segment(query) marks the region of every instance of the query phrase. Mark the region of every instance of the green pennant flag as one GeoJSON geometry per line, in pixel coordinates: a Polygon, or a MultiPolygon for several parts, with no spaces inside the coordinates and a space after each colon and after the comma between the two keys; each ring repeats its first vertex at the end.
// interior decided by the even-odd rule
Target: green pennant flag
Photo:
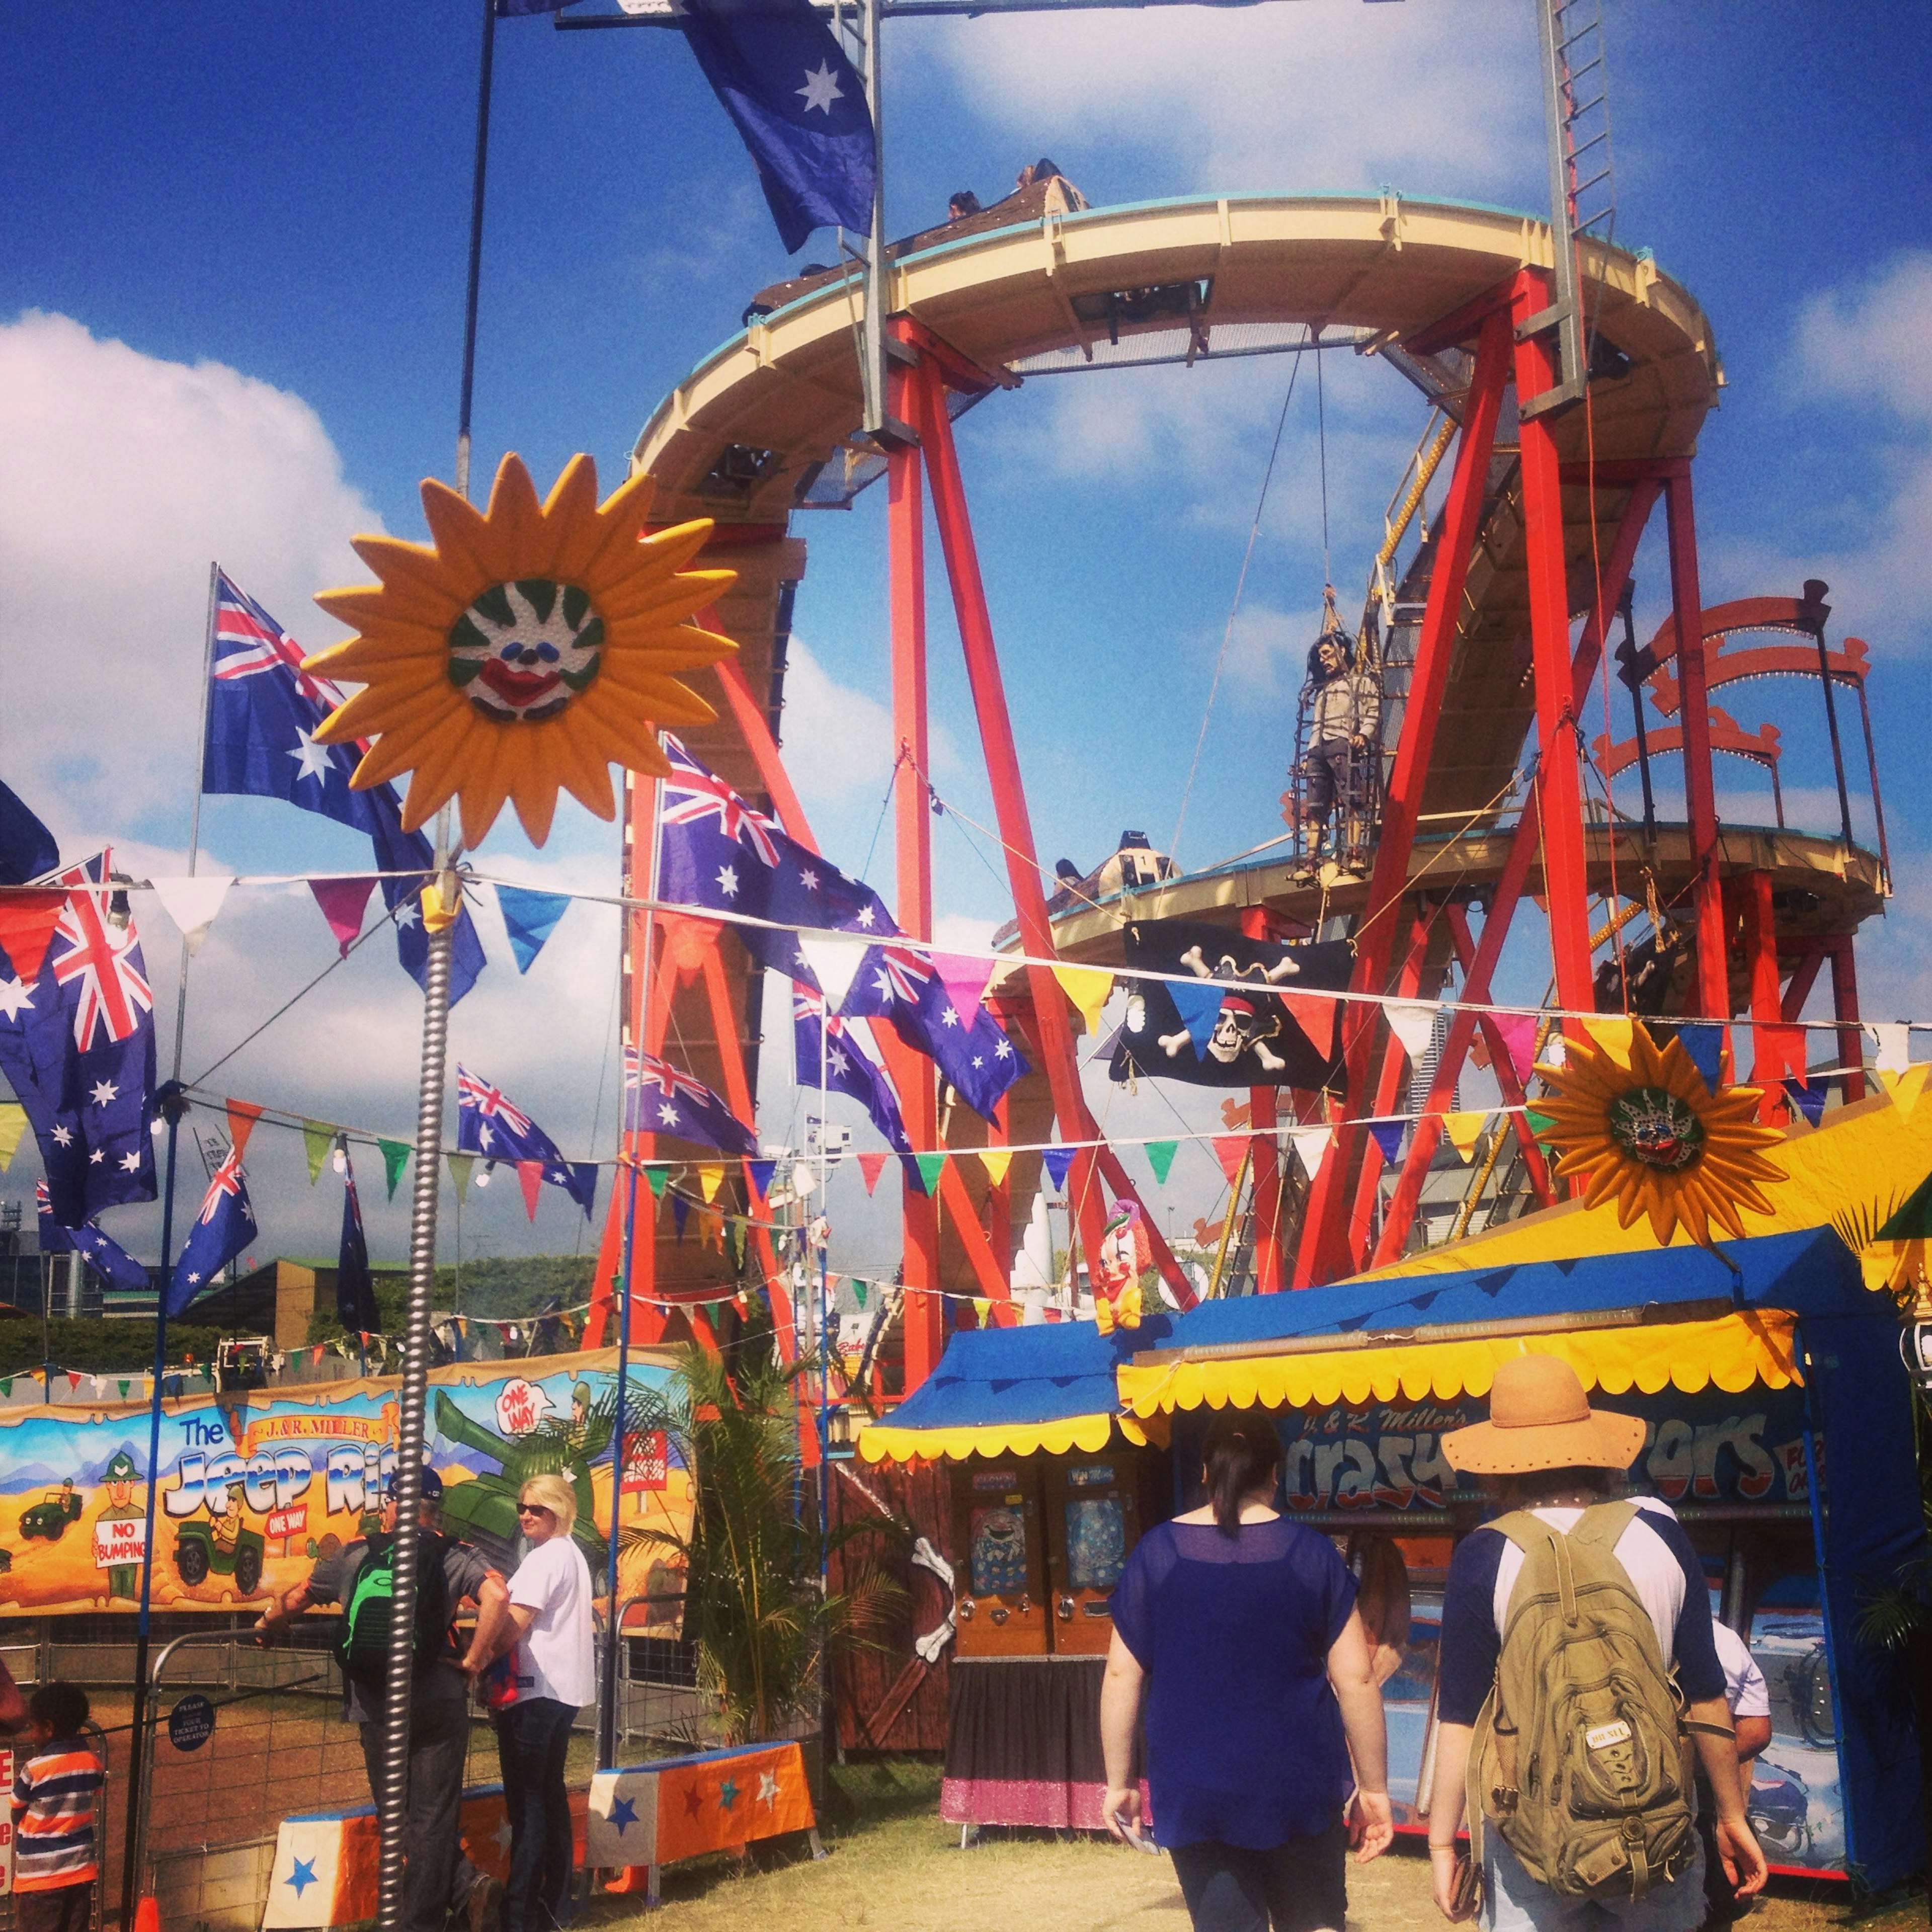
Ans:
{"type": "Polygon", "coordinates": [[[1526,1116],[1534,1136],[1539,1139],[1545,1138],[1557,1124],[1554,1118],[1540,1112],[1532,1108],[1526,1110],[1526,1116]]]}
{"type": "Polygon", "coordinates": [[[314,1185],[328,1157],[338,1130],[329,1124],[304,1118],[302,1126],[310,1184],[314,1185]]]}
{"type": "Polygon", "coordinates": [[[388,1199],[392,1201],[398,1186],[412,1150],[407,1142],[378,1137],[378,1144],[385,1166],[388,1199]]]}
{"type": "Polygon", "coordinates": [[[670,1168],[669,1165],[645,1163],[640,1170],[650,1189],[654,1200],[662,1199],[670,1180],[670,1168]]]}
{"type": "Polygon", "coordinates": [[[130,1385],[128,1379],[122,1378],[118,1381],[118,1392],[122,1399],[125,1400],[128,1396],[130,1385]]]}
{"type": "Polygon", "coordinates": [[[1148,1142],[1143,1148],[1157,1185],[1165,1185],[1178,1149],[1178,1141],[1169,1139],[1148,1142]]]}
{"type": "Polygon", "coordinates": [[[0,1395],[10,1398],[13,1391],[14,1378],[10,1376],[0,1378],[0,1395]]]}
{"type": "Polygon", "coordinates": [[[736,1217],[727,1216],[725,1222],[725,1231],[728,1244],[735,1265],[742,1266],[743,1256],[743,1226],[736,1217]]]}
{"type": "Polygon", "coordinates": [[[446,1160],[449,1174],[459,1196],[468,1187],[476,1157],[470,1154],[447,1154],[446,1160]]]}
{"type": "Polygon", "coordinates": [[[945,1166],[946,1154],[943,1150],[928,1153],[916,1153],[914,1156],[927,1195],[930,1197],[936,1188],[945,1166]]]}
{"type": "Polygon", "coordinates": [[[866,1306],[868,1285],[862,1280],[854,1277],[850,1283],[858,1308],[862,1311],[866,1306]]]}

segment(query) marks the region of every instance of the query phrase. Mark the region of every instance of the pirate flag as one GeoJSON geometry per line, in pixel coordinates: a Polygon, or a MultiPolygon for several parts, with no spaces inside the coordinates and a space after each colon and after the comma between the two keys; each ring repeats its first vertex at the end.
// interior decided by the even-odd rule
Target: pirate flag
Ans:
{"type": "Polygon", "coordinates": [[[1132,922],[1126,928],[1124,974],[1129,982],[1128,1011],[1109,1067],[1114,1082],[1154,1076],[1220,1087],[1286,1086],[1312,1090],[1342,1084],[1334,994],[1348,988],[1354,962],[1346,942],[1284,944],[1255,940],[1204,922],[1174,920],[1132,922]],[[1177,976],[1171,979],[1136,978],[1136,972],[1177,976]]]}

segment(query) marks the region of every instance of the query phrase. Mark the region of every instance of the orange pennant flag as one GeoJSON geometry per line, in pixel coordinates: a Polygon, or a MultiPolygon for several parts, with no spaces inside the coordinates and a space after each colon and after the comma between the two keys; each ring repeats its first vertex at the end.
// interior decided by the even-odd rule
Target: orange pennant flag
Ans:
{"type": "Polygon", "coordinates": [[[1312,993],[1282,992],[1279,994],[1294,1023],[1318,1054],[1327,1059],[1332,1054],[1335,1013],[1338,1002],[1334,997],[1312,993]]]}
{"type": "Polygon", "coordinates": [[[534,1222],[540,1190],[542,1184],[544,1163],[540,1160],[518,1162],[516,1166],[530,1221],[534,1222]]]}
{"type": "Polygon", "coordinates": [[[1235,1185],[1250,1148],[1249,1136],[1240,1135],[1213,1136],[1212,1146],[1231,1187],[1235,1185]]]}
{"type": "Polygon", "coordinates": [[[236,1158],[242,1158],[254,1125],[264,1112],[262,1106],[230,1098],[224,1102],[232,1151],[236,1158]]]}

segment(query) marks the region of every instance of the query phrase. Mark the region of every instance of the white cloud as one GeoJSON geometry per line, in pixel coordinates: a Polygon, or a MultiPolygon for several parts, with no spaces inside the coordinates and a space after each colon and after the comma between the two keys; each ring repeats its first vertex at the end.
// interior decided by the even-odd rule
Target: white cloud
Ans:
{"type": "Polygon", "coordinates": [[[806,807],[842,806],[861,796],[880,796],[893,766],[894,742],[890,706],[868,692],[837,682],[795,632],[787,656],[782,733],[785,764],[806,807]]]}
{"type": "Polygon", "coordinates": [[[341,632],[310,602],[316,590],[367,575],[346,546],[350,535],[380,528],[376,514],[342,476],[339,458],[316,413],[301,399],[215,362],[190,366],[146,355],[58,315],[30,312],[0,328],[0,651],[9,695],[0,740],[10,781],[50,818],[57,835],[89,821],[170,833],[183,830],[193,778],[208,564],[214,558],[299,638],[320,645],[341,632]]]}
{"type": "Polygon", "coordinates": [[[1307,653],[1321,629],[1322,614],[1318,608],[1286,613],[1261,603],[1248,603],[1236,616],[1229,638],[1223,681],[1253,695],[1279,698],[1291,706],[1296,700],[1306,674],[1307,653]]]}
{"type": "Polygon", "coordinates": [[[1536,181],[1542,136],[1534,29],[1528,10],[1502,0],[1466,0],[1455,6],[1363,7],[1359,0],[1306,0],[1306,4],[1234,10],[1158,8],[1142,14],[979,17],[969,22],[936,22],[928,29],[940,84],[962,94],[976,116],[1012,135],[1014,168],[1048,153],[1097,202],[1120,199],[1108,184],[1082,172],[1086,149],[1141,151],[1174,185],[1171,189],[1353,190],[1392,182],[1413,195],[1516,193],[1536,181]]]}
{"type": "Polygon", "coordinates": [[[1932,310],[1932,250],[1901,252],[1877,273],[1858,285],[1821,291],[1807,299],[1798,318],[1795,352],[1801,378],[1814,393],[1882,407],[1902,418],[1932,424],[1932,339],[1928,339],[1925,318],[1932,310]]]}

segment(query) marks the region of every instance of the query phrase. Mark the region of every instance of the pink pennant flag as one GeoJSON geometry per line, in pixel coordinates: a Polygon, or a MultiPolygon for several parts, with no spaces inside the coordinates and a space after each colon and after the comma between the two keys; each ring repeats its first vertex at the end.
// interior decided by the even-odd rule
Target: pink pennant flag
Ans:
{"type": "Polygon", "coordinates": [[[541,1189],[543,1184],[544,1163],[539,1160],[527,1160],[518,1162],[516,1167],[530,1220],[534,1222],[541,1189]]]}
{"type": "Polygon", "coordinates": [[[980,958],[936,952],[929,956],[962,1019],[965,1022],[979,1006],[992,976],[993,962],[988,958],[980,958]]]}
{"type": "Polygon", "coordinates": [[[861,1151],[856,1156],[868,1196],[874,1192],[877,1182],[889,1156],[885,1154],[875,1151],[861,1151]]]}
{"type": "Polygon", "coordinates": [[[1212,1137],[1212,1147],[1232,1188],[1236,1184],[1244,1160],[1249,1151],[1250,1139],[1246,1135],[1228,1135],[1212,1137]]]}
{"type": "Polygon", "coordinates": [[[1528,1080],[1534,1064],[1537,1021],[1534,1016],[1498,1013],[1493,1016],[1495,1024],[1506,1046],[1519,1082],[1528,1080]]]}
{"type": "Polygon", "coordinates": [[[367,906],[376,882],[371,877],[310,880],[310,889],[339,946],[340,955],[345,957],[361,932],[367,906]]]}

